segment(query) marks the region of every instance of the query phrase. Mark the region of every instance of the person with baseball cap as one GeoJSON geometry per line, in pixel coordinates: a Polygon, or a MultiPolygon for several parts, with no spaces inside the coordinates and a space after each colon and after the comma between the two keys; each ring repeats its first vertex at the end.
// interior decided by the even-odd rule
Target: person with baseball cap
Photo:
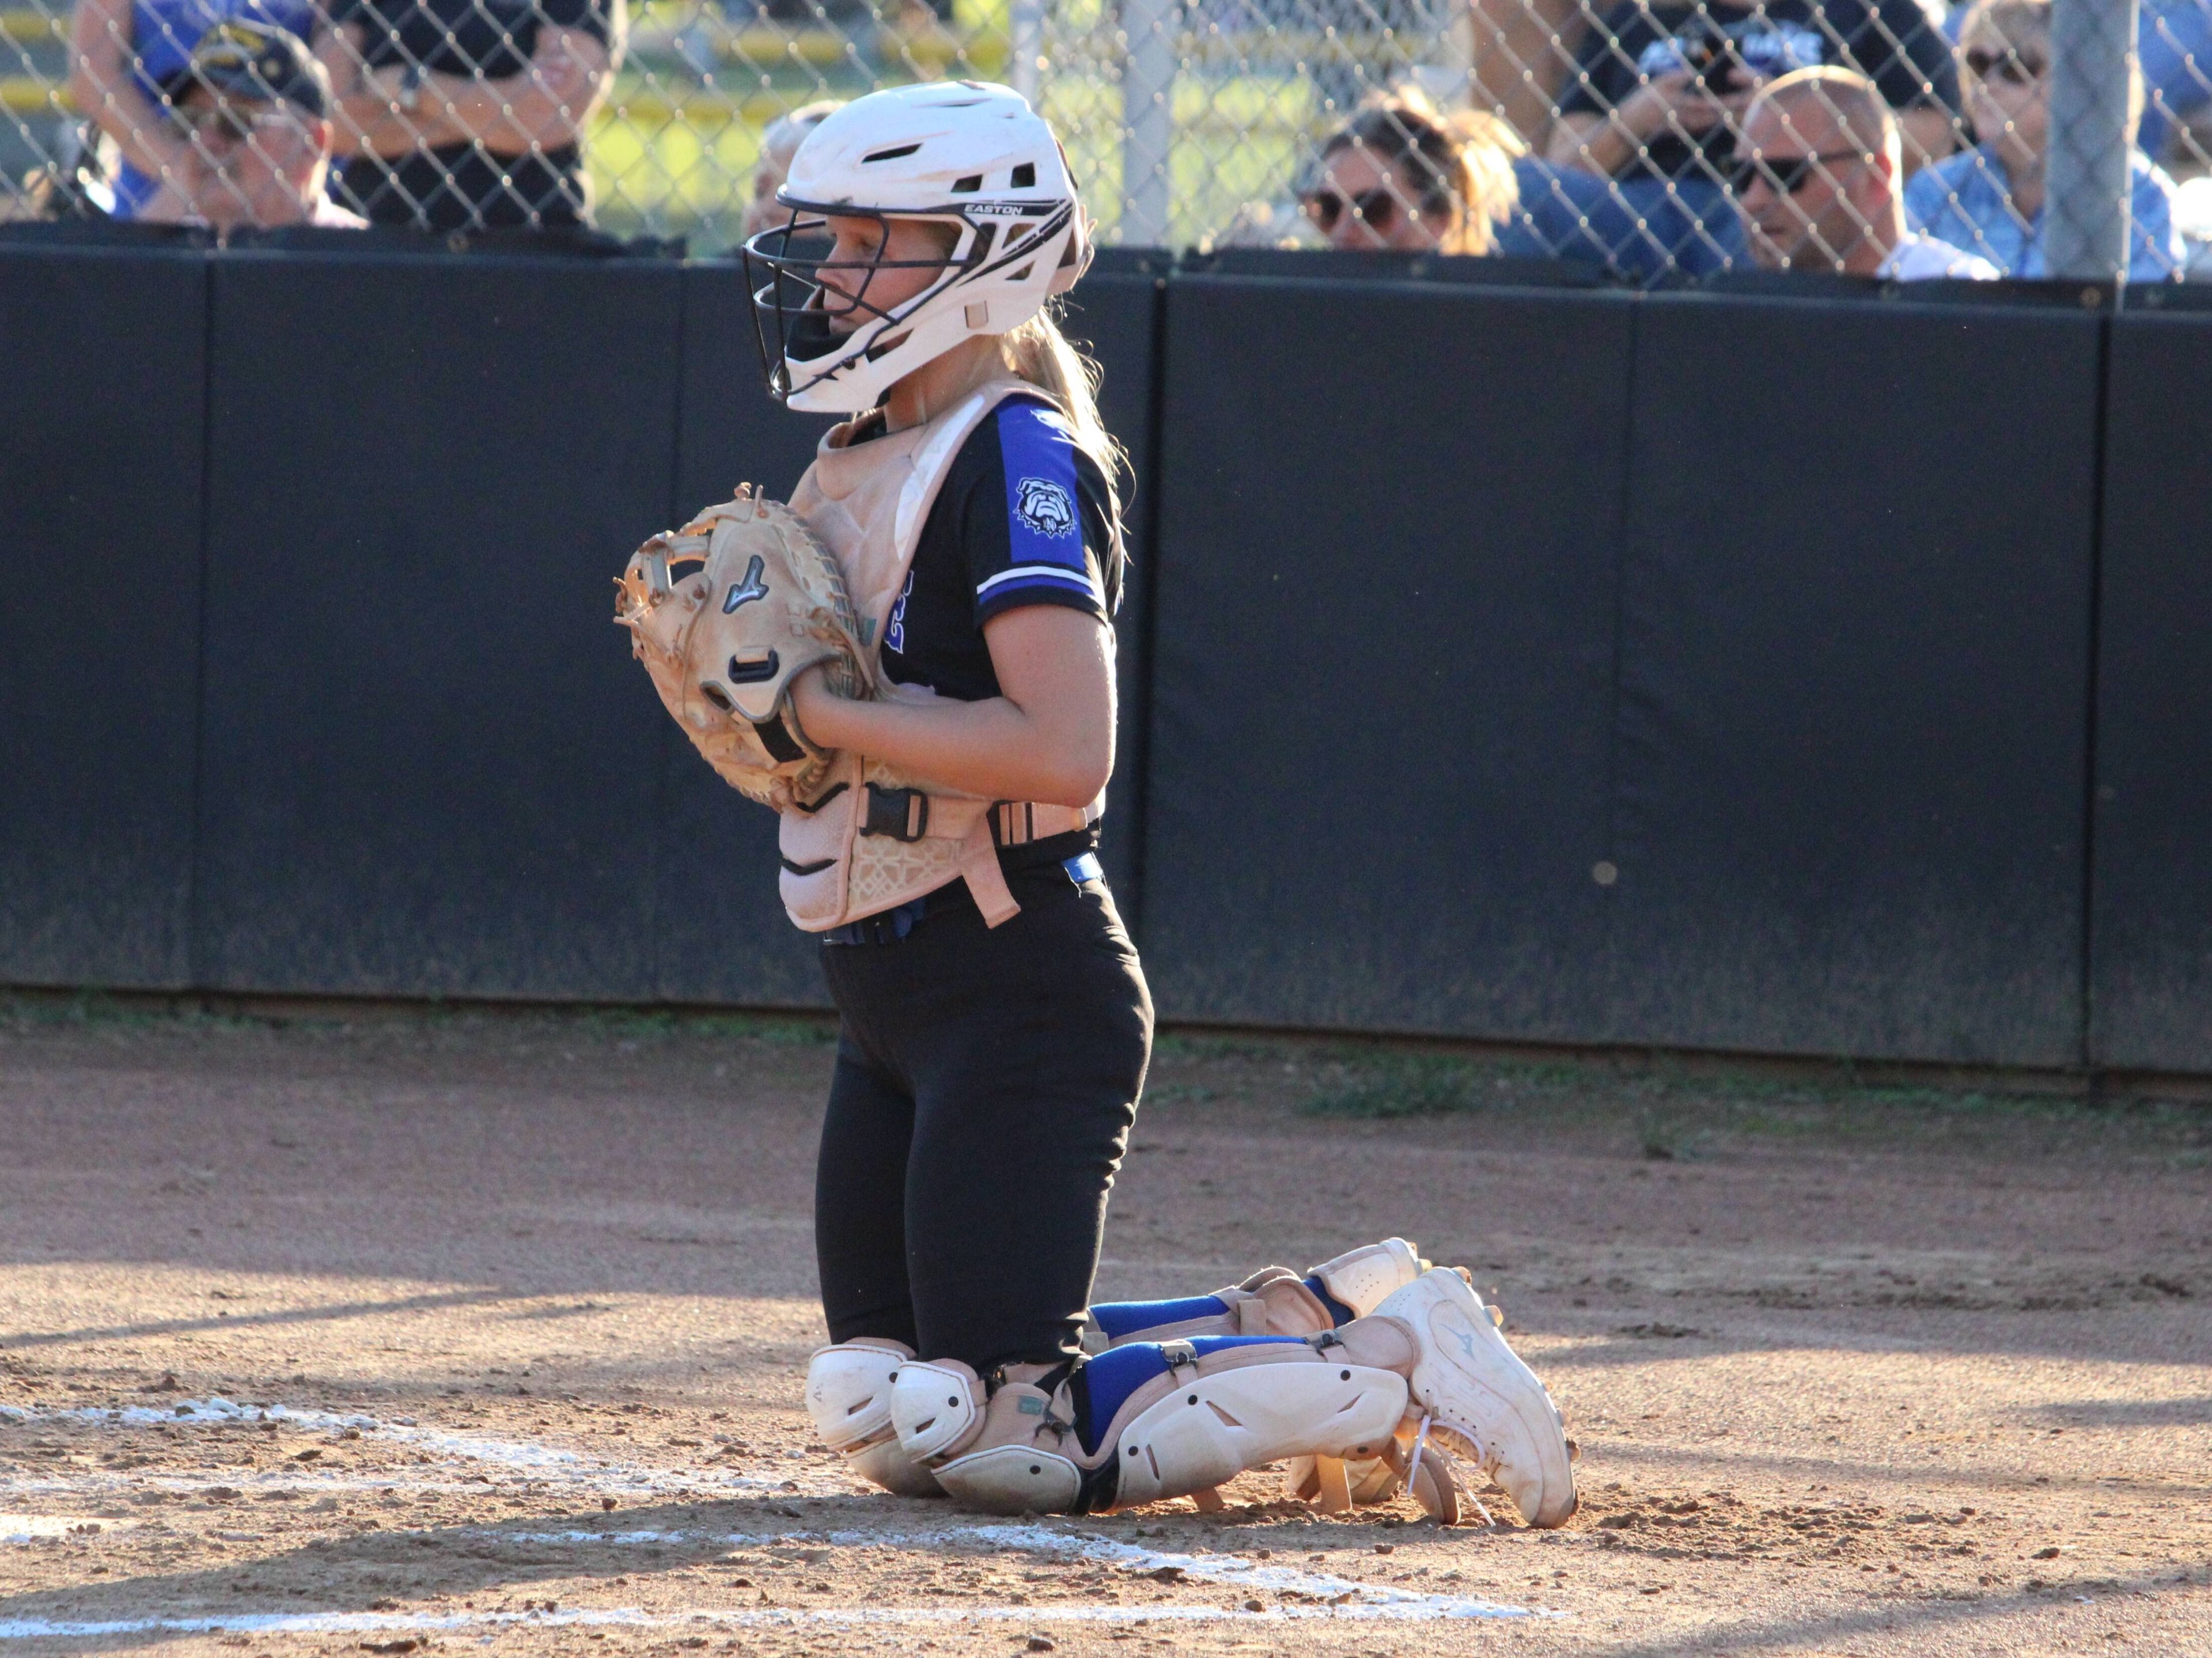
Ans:
{"type": "Polygon", "coordinates": [[[189,146],[173,116],[190,82],[189,62],[196,46],[222,23],[237,23],[270,32],[286,32],[310,44],[325,31],[317,0],[77,0],[71,16],[69,99],[97,133],[114,146],[114,165],[102,210],[115,219],[174,223],[183,215],[189,146]]]}
{"type": "Polygon", "coordinates": [[[173,103],[174,117],[189,140],[183,203],[185,219],[205,223],[220,233],[298,225],[362,228],[367,221],[333,203],[325,193],[333,140],[327,75],[295,34],[230,21],[210,31],[195,47],[173,103]]]}

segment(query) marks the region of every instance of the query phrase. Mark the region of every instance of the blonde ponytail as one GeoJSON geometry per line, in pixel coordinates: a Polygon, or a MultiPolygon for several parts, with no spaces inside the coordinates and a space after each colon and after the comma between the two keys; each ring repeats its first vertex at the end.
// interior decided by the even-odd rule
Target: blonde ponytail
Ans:
{"type": "Polygon", "coordinates": [[[1097,396],[1100,369],[1062,333],[1049,307],[1000,338],[1006,369],[1044,392],[1059,404],[1078,446],[1091,455],[1105,476],[1117,534],[1121,506],[1120,481],[1129,463],[1125,450],[1106,428],[1098,412],[1097,396]]]}

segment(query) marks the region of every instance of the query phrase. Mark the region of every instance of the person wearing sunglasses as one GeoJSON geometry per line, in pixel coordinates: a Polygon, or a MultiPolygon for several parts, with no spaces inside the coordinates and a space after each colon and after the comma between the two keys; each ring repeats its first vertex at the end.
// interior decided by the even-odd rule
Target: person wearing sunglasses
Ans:
{"type": "Polygon", "coordinates": [[[1909,230],[1898,187],[1903,164],[1899,125],[1873,82],[1845,70],[1820,67],[1794,72],[1767,85],[1746,109],[1730,185],[1754,262],[1768,270],[1828,272],[1902,281],[1945,277],[1989,280],[2000,274],[1990,263],[1928,235],[1909,230]]]}
{"type": "Polygon", "coordinates": [[[174,118],[186,139],[185,216],[226,235],[235,230],[302,225],[362,228],[367,221],[332,203],[324,191],[331,154],[329,86],[325,72],[295,33],[233,22],[214,27],[196,46],[174,102],[174,118]]]}
{"type": "Polygon", "coordinates": [[[1303,210],[1332,249],[1345,251],[1388,250],[1486,256],[1497,247],[1496,228],[1510,219],[1519,193],[1512,163],[1522,148],[1518,139],[1496,118],[1475,112],[1447,118],[1415,89],[1370,102],[1324,143],[1316,180],[1300,195],[1303,210]]]}
{"type": "MultiPolygon", "coordinates": [[[[1984,0],[1970,13],[1960,35],[1967,107],[1981,143],[1916,174],[1905,187],[1905,205],[1911,222],[1936,236],[1978,254],[2013,277],[2041,278],[2050,275],[2045,252],[2045,172],[2051,84],[2051,0],[1984,0]]],[[[2130,281],[2175,280],[2184,267],[2185,253],[2172,219],[2172,181],[2138,149],[2131,155],[2130,281]]],[[[2142,94],[2138,74],[2133,99],[2139,110],[2142,94]]]]}

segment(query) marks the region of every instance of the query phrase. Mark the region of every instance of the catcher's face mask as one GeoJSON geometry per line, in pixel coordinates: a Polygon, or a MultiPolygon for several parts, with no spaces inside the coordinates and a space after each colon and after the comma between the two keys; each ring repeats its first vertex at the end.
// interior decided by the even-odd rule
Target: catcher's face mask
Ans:
{"type": "MultiPolygon", "coordinates": [[[[812,382],[890,355],[904,339],[891,325],[913,318],[958,266],[933,240],[914,234],[919,220],[900,226],[888,213],[839,211],[835,219],[821,210],[786,203],[784,219],[746,241],[743,250],[752,293],[755,332],[773,394],[785,399],[812,382]],[[893,258],[893,251],[915,255],[893,258]]],[[[973,240],[955,221],[934,221],[960,233],[957,240],[973,240]]]]}
{"type": "Polygon", "coordinates": [[[1089,261],[1087,227],[1052,131],[1012,89],[968,82],[941,82],[888,89],[856,100],[823,119],[802,142],[776,202],[789,216],[744,244],[756,329],[772,392],[797,410],[854,414],[876,406],[892,385],[970,336],[1004,334],[1035,316],[1048,296],[1072,286],[1089,261]],[[933,223],[950,231],[949,246],[926,246],[915,233],[933,223]],[[844,234],[826,234],[834,219],[844,234]]]}
{"type": "Polygon", "coordinates": [[[772,393],[796,409],[854,412],[875,406],[892,385],[973,334],[1004,332],[1036,313],[1042,295],[1018,308],[1006,292],[1008,266],[1021,264],[1025,280],[1041,245],[1057,246],[1076,215],[1073,202],[972,223],[957,206],[939,214],[902,214],[792,201],[787,193],[780,198],[790,216],[744,244],[756,333],[772,393]],[[949,231],[950,252],[938,250],[949,231]]]}

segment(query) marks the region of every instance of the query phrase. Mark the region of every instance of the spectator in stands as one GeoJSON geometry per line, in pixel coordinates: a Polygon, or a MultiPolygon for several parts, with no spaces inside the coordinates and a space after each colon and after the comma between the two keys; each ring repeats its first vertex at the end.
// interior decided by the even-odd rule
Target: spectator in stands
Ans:
{"type": "Polygon", "coordinates": [[[1958,74],[1950,46],[1917,0],[1766,0],[1760,5],[1729,0],[1620,0],[1586,35],[1546,149],[1547,160],[1632,184],[1697,183],[1716,191],[1733,167],[1739,119],[1762,83],[1801,69],[1826,65],[1850,68],[1874,81],[1899,118],[1907,170],[1953,151],[1960,112],[1958,74]]]}
{"type": "Polygon", "coordinates": [[[441,231],[589,224],[592,213],[582,148],[586,124],[608,93],[627,33],[625,0],[333,0],[331,30],[320,54],[337,91],[338,198],[373,221],[441,231]]]}
{"type": "Polygon", "coordinates": [[[1987,261],[1924,234],[1908,230],[1899,189],[1902,180],[1901,133],[1896,118],[1873,81],[1844,69],[1821,67],[1796,71],[1771,82],[1753,100],[1744,114],[1733,188],[1753,259],[1765,269],[1834,272],[1909,282],[1930,278],[1995,279],[2000,273],[1987,261]]]}
{"type": "Polygon", "coordinates": [[[1512,161],[1524,149],[1508,127],[1492,116],[1470,112],[1446,118],[1417,89],[1407,88],[1366,104],[1323,145],[1317,180],[1301,197],[1305,214],[1332,248],[1488,255],[1497,246],[1497,228],[1510,216],[1518,194],[1512,161]]]}
{"type": "Polygon", "coordinates": [[[744,212],[739,238],[741,243],[770,227],[787,210],[776,207],[775,195],[787,179],[790,166],[800,143],[813,127],[843,105],[839,100],[825,100],[805,105],[774,120],[763,131],[759,155],[751,182],[751,193],[744,212]]]}
{"type": "Polygon", "coordinates": [[[2212,106],[2212,0],[2143,0],[2138,22],[2138,62],[2146,86],[2145,106],[2138,129],[2137,142],[2154,160],[2195,161],[2207,137],[2194,127],[2212,106]]]}
{"type": "Polygon", "coordinates": [[[175,221],[189,212],[185,198],[190,146],[171,114],[191,54],[209,30],[227,21],[283,30],[312,44],[320,21],[313,0],[79,0],[72,18],[68,94],[76,107],[114,143],[121,162],[112,182],[112,217],[175,221]]]}
{"type": "MultiPolygon", "coordinates": [[[[1906,211],[1921,228],[1990,260],[2008,275],[2034,279],[2049,275],[2045,250],[2045,161],[2048,128],[2051,0],[1981,0],[1960,31],[1970,109],[1981,144],[1925,170],[1906,184],[1906,211]]],[[[2132,153],[2130,280],[2162,281],[2176,277],[2185,257],[2171,215],[2173,185],[2165,173],[2138,149],[2132,153]]]]}
{"type": "Polygon", "coordinates": [[[333,203],[325,192],[332,137],[327,75],[296,36],[283,31],[226,23],[211,31],[192,54],[184,84],[173,99],[177,119],[189,137],[185,193],[190,217],[227,234],[234,230],[302,225],[362,228],[367,222],[333,203]]]}

